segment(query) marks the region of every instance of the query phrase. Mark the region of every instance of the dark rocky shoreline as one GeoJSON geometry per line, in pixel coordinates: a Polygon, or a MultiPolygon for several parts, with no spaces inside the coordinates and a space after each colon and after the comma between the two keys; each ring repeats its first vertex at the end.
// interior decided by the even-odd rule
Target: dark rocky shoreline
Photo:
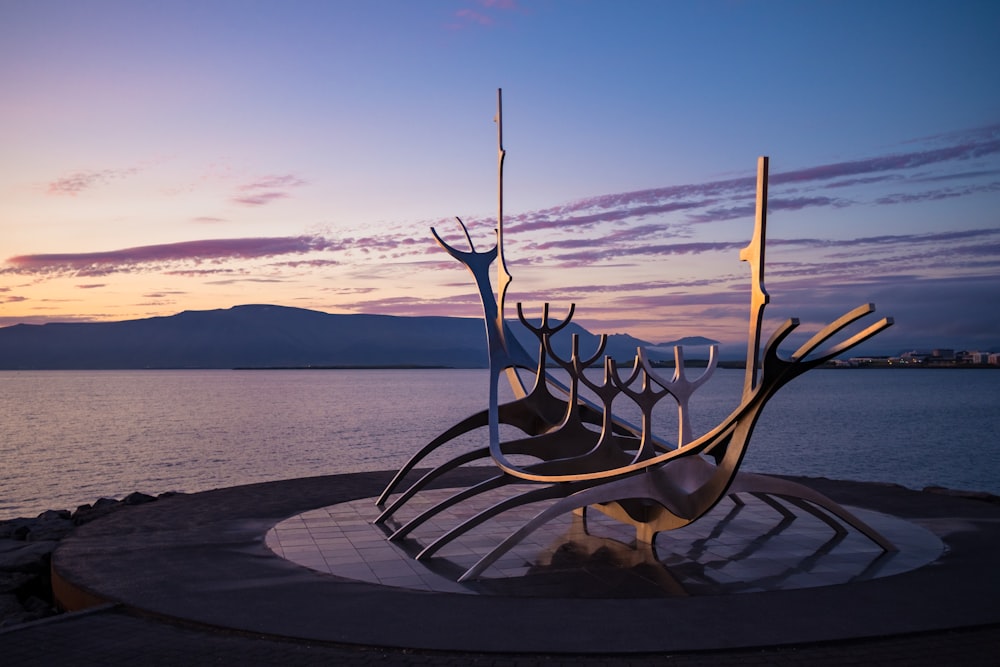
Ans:
{"type": "Polygon", "coordinates": [[[60,540],[77,527],[131,506],[148,503],[175,494],[171,492],[156,497],[136,492],[120,500],[101,498],[94,503],[82,505],[72,512],[68,510],[48,510],[33,518],[22,517],[0,521],[0,630],[60,613],[54,604],[51,585],[51,557],[60,540]]]}

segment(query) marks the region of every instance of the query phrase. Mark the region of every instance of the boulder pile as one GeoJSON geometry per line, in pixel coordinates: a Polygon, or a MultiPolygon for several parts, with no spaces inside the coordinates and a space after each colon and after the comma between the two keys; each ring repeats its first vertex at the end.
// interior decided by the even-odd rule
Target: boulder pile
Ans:
{"type": "Polygon", "coordinates": [[[0,521],[0,629],[50,616],[59,613],[54,603],[51,586],[51,557],[59,542],[78,526],[130,506],[151,502],[174,493],[161,494],[157,497],[135,492],[120,500],[101,498],[94,503],[82,505],[72,512],[68,510],[48,510],[33,518],[17,518],[0,521]]]}

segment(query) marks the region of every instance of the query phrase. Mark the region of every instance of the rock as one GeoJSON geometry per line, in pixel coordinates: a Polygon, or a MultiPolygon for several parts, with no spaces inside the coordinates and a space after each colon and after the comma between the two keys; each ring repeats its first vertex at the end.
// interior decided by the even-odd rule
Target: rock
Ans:
{"type": "Polygon", "coordinates": [[[4,619],[11,615],[22,614],[26,611],[16,596],[12,594],[0,594],[0,619],[4,619]]]}
{"type": "Polygon", "coordinates": [[[49,560],[58,543],[54,540],[46,541],[27,542],[7,539],[0,539],[0,571],[11,572],[46,572],[49,565],[49,560]]]}
{"type": "Polygon", "coordinates": [[[22,612],[20,613],[13,613],[5,615],[0,615],[0,629],[8,628],[20,624],[32,621],[37,619],[35,616],[26,612],[22,612]]]}
{"type": "Polygon", "coordinates": [[[121,504],[116,500],[108,498],[101,498],[91,505],[81,505],[72,515],[72,519],[76,526],[89,522],[106,515],[120,508],[121,504]]]}
{"type": "MultiPolygon", "coordinates": [[[[66,510],[48,510],[39,514],[36,518],[18,518],[0,521],[0,629],[59,613],[51,601],[50,563],[52,554],[61,539],[77,526],[107,515],[127,506],[147,503],[158,499],[136,491],[120,501],[103,497],[92,504],[81,505],[72,513],[66,510]]],[[[167,492],[158,497],[169,497],[174,492],[167,492]]]]}
{"type": "Polygon", "coordinates": [[[83,519],[91,514],[94,510],[92,505],[88,504],[77,506],[77,508],[71,515],[73,522],[78,525],[84,522],[83,519]]]}
{"type": "Polygon", "coordinates": [[[55,613],[55,609],[47,601],[35,596],[30,596],[25,600],[23,601],[22,605],[29,614],[37,615],[39,618],[51,615],[55,613]]]}
{"type": "Polygon", "coordinates": [[[38,579],[37,575],[32,575],[22,572],[10,572],[0,571],[0,594],[13,593],[38,579]]]}
{"type": "Polygon", "coordinates": [[[156,500],[156,498],[152,496],[139,492],[133,492],[123,499],[122,503],[126,505],[134,505],[148,503],[156,500]]]}
{"type": "Polygon", "coordinates": [[[0,594],[0,628],[6,628],[15,625],[40,619],[53,614],[55,610],[44,601],[35,597],[30,597],[23,605],[14,594],[0,594]]]}
{"type": "Polygon", "coordinates": [[[57,540],[61,539],[74,529],[75,525],[73,521],[69,518],[69,514],[67,511],[65,518],[61,512],[56,516],[51,516],[47,518],[38,520],[29,526],[29,531],[24,539],[28,541],[34,541],[57,540]]]}
{"type": "Polygon", "coordinates": [[[30,524],[35,520],[21,517],[0,522],[0,539],[19,539],[23,540],[30,530],[30,524]]]}
{"type": "Polygon", "coordinates": [[[7,539],[37,541],[57,540],[62,538],[74,528],[74,524],[70,518],[70,512],[63,510],[55,511],[51,510],[42,513],[36,518],[16,518],[0,523],[0,539],[7,539]]]}

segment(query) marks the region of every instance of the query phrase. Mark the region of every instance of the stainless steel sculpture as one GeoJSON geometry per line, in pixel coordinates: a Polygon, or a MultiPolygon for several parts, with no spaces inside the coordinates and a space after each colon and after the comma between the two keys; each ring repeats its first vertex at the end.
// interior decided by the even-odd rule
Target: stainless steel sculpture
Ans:
{"type": "Polygon", "coordinates": [[[738,494],[750,494],[766,501],[788,518],[777,497],[827,522],[839,535],[846,532],[845,524],[863,533],[885,551],[896,550],[888,540],[837,503],[801,484],[765,475],[738,472],[755,425],[767,401],[790,380],[861,343],[892,324],[886,317],[822,350],[847,327],[875,311],[872,304],[861,305],[823,328],[788,357],[779,356],[778,347],[799,324],[792,318],[777,328],[761,351],[763,313],[770,299],[764,287],[768,158],[758,160],[755,227],[750,244],[739,253],[751,268],[751,295],[746,370],[741,402],[721,423],[698,438],[692,438],[687,399],[713,374],[717,351],[713,347],[708,369],[692,383],[685,376],[682,348],[675,348],[676,371],[669,381],[658,373],[640,348],[631,369],[623,373],[614,360],[605,356],[599,382],[585,372],[602,358],[607,338],[602,335],[596,352],[582,355],[578,338],[574,335],[568,360],[556,353],[551,339],[569,324],[576,308],[572,303],[565,318],[553,324],[546,303],[537,326],[525,317],[521,304],[516,305],[519,320],[538,340],[537,354],[533,357],[518,343],[504,317],[505,294],[512,279],[504,257],[502,99],[498,90],[498,213],[496,246],[485,252],[476,251],[464,222],[458,220],[470,249],[463,251],[448,244],[432,229],[436,242],[472,272],[482,300],[487,333],[490,390],[488,408],[461,421],[419,450],[399,471],[376,502],[383,510],[375,522],[385,524],[409,499],[450,470],[479,459],[491,458],[498,472],[479,484],[461,490],[400,526],[388,538],[399,541],[439,512],[486,491],[510,487],[512,492],[502,500],[437,536],[416,557],[425,560],[450,541],[509,509],[541,501],[550,501],[539,513],[486,554],[459,579],[475,578],[522,538],[556,516],[593,509],[634,526],[638,543],[652,544],[658,532],[680,528],[702,517],[727,495],[741,505],[738,494]],[[462,434],[486,425],[489,430],[489,445],[459,455],[434,468],[398,492],[405,479],[428,454],[462,434]],[[673,446],[653,432],[652,409],[668,394],[678,403],[678,439],[673,446]],[[613,414],[612,402],[622,394],[637,405],[642,416],[640,425],[631,424],[613,414]],[[498,398],[501,375],[506,375],[516,400],[501,405],[498,398]],[[500,435],[501,423],[519,428],[525,437],[504,441],[500,435]],[[551,360],[570,378],[565,385],[546,372],[551,360]],[[532,371],[535,378],[530,390],[523,385],[517,369],[532,371]],[[488,270],[497,261],[497,293],[493,291],[488,270]],[[584,385],[599,399],[593,403],[580,396],[584,385]],[[517,463],[512,457],[530,457],[531,463],[517,463]]]}

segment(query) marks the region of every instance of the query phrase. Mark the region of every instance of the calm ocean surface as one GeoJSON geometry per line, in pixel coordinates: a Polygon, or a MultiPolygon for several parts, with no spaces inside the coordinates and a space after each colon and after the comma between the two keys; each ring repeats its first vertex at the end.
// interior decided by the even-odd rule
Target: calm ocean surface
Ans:
{"type": "MultiPolygon", "coordinates": [[[[0,462],[0,519],[91,503],[99,497],[121,497],[136,490],[155,495],[167,491],[193,492],[219,487],[295,477],[397,468],[418,448],[454,422],[486,406],[487,374],[485,370],[305,370],[299,371],[89,371],[0,372],[0,462]]],[[[897,483],[913,488],[933,485],[1000,493],[1000,371],[970,370],[816,370],[790,383],[764,410],[744,464],[747,470],[897,483]]],[[[696,435],[712,427],[738,403],[743,371],[721,370],[694,395],[691,406],[696,435]]],[[[659,433],[673,440],[676,428],[672,405],[662,401],[659,433]]],[[[485,432],[464,438],[451,451],[485,442],[485,432]]]]}

